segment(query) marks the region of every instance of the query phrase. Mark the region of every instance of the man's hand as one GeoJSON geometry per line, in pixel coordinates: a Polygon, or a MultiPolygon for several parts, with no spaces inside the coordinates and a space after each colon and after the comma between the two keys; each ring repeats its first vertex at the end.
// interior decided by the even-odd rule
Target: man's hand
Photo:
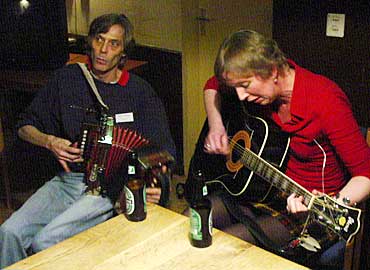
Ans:
{"type": "Polygon", "coordinates": [[[146,198],[147,202],[155,203],[158,204],[160,199],[161,193],[161,188],[157,188],[147,187],[146,190],[146,198]]]}
{"type": "Polygon", "coordinates": [[[64,139],[48,134],[42,132],[35,127],[31,125],[26,125],[21,127],[18,131],[19,137],[28,142],[37,146],[44,147],[49,150],[55,155],[62,166],[66,172],[71,172],[66,162],[82,162],[81,154],[81,150],[77,147],[77,143],[72,144],[69,140],[64,139]]]}
{"type": "Polygon", "coordinates": [[[81,149],[77,148],[77,141],[73,144],[68,140],[53,136],[49,136],[48,143],[47,141],[46,148],[49,149],[54,154],[63,168],[66,172],[70,172],[71,171],[67,163],[68,162],[76,163],[77,162],[82,162],[83,160],[81,156],[81,149]]]}

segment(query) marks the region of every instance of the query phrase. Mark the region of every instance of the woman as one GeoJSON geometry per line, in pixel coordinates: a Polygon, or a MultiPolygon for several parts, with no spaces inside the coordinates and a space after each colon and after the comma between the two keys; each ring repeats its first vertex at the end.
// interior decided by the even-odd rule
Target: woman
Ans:
{"type": "MultiPolygon", "coordinates": [[[[234,88],[239,99],[248,107],[251,102],[263,109],[264,116],[270,119],[290,136],[289,158],[285,174],[312,193],[317,194],[321,193],[334,194],[337,201],[350,206],[365,200],[370,195],[370,149],[367,145],[353,116],[348,99],[341,89],[333,82],[323,76],[315,74],[299,66],[291,60],[287,60],[274,40],[268,39],[255,31],[243,30],[231,34],[221,45],[215,63],[215,76],[206,82],[204,94],[206,111],[208,116],[209,132],[204,142],[204,151],[210,154],[229,154],[228,138],[220,114],[220,95],[218,90],[222,84],[234,88]],[[347,171],[351,175],[348,180],[347,171]]],[[[289,229],[278,220],[270,215],[262,214],[251,206],[242,206],[245,214],[257,222],[267,235],[276,242],[283,243],[291,238],[289,229]]],[[[246,240],[255,242],[254,237],[231,219],[221,200],[214,198],[214,225],[246,240]]],[[[334,270],[342,266],[345,241],[341,241],[322,253],[318,264],[332,266],[334,270]]],[[[303,197],[293,193],[287,199],[286,209],[288,213],[287,219],[308,211],[303,197]]]]}

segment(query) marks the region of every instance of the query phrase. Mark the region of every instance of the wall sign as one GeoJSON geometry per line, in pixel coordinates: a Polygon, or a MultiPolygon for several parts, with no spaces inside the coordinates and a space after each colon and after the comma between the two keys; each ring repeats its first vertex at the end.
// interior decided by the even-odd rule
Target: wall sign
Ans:
{"type": "Polygon", "coordinates": [[[332,37],[339,37],[343,38],[344,37],[345,19],[345,14],[341,14],[329,13],[327,15],[327,20],[326,35],[332,37]]]}

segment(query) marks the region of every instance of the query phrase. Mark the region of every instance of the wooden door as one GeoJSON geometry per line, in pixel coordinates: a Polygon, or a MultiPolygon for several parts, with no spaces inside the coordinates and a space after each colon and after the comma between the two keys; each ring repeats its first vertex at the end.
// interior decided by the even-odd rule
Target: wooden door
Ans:
{"type": "Polygon", "coordinates": [[[242,29],[252,29],[260,32],[270,37],[272,36],[272,0],[262,0],[258,1],[248,0],[182,0],[183,24],[183,54],[184,124],[184,140],[185,166],[187,171],[189,161],[194,150],[194,146],[199,134],[205,119],[202,88],[207,79],[213,75],[213,66],[218,49],[224,38],[233,32],[242,29]]]}

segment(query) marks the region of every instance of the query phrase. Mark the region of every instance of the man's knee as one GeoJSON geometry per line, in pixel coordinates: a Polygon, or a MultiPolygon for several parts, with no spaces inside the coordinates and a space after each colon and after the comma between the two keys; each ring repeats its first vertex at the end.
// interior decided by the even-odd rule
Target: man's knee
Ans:
{"type": "Polygon", "coordinates": [[[0,237],[2,240],[3,241],[6,239],[13,239],[11,238],[17,239],[21,239],[22,237],[22,228],[18,227],[15,223],[14,225],[9,223],[10,222],[4,222],[0,227],[0,237]]]}
{"type": "Polygon", "coordinates": [[[48,235],[44,233],[42,231],[36,235],[33,240],[31,244],[31,246],[32,252],[36,253],[45,249],[55,244],[48,235]]]}

